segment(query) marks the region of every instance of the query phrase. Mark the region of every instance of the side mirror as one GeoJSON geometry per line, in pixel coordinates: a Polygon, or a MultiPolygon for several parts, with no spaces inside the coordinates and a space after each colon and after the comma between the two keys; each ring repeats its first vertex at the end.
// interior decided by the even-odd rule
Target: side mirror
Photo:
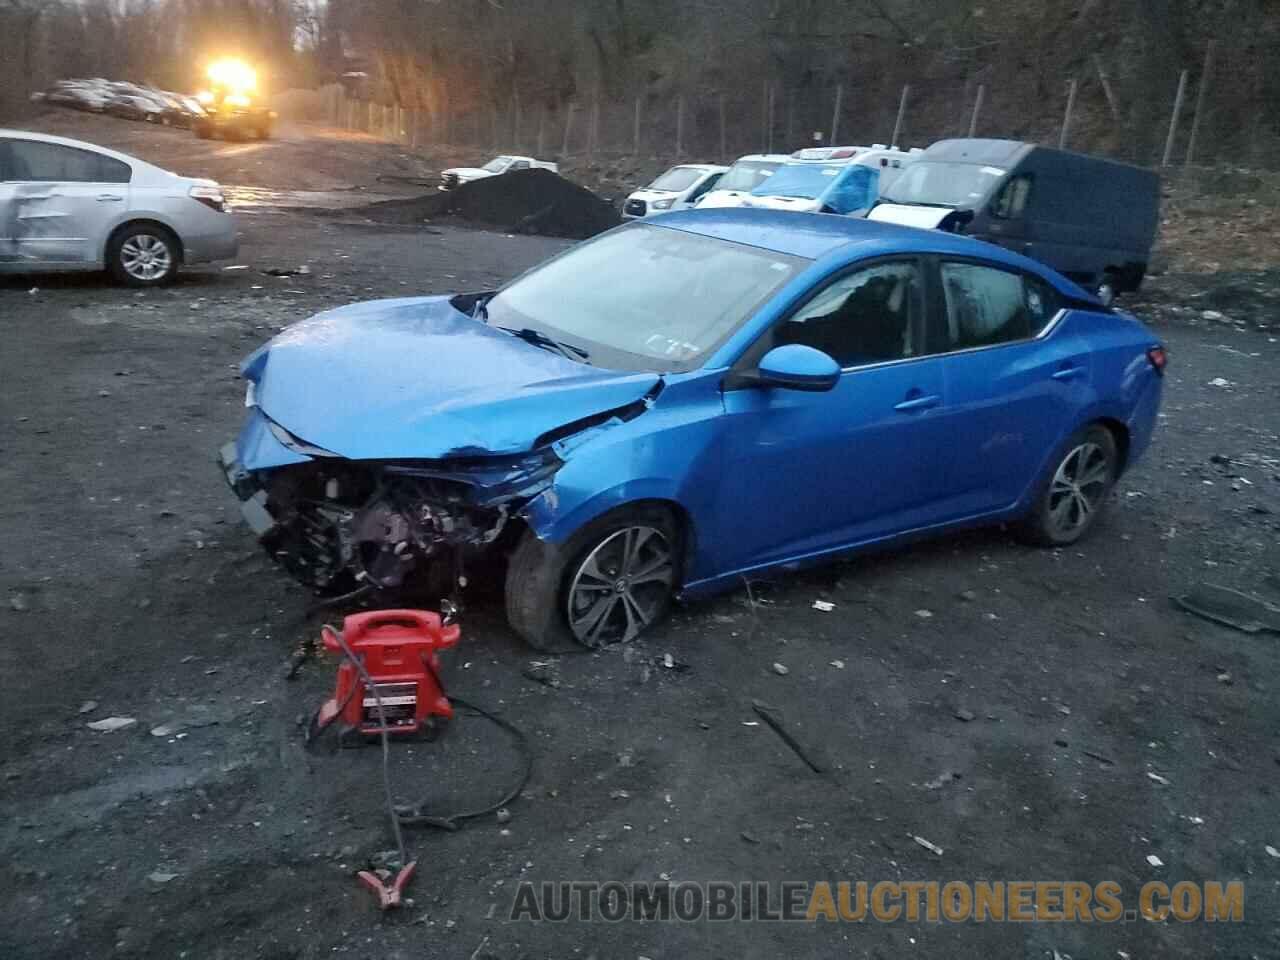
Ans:
{"type": "Polygon", "coordinates": [[[831,356],[815,348],[800,344],[789,344],[773,348],[761,360],[758,367],[756,381],[765,386],[813,392],[825,392],[835,388],[841,373],[841,368],[831,356]]]}

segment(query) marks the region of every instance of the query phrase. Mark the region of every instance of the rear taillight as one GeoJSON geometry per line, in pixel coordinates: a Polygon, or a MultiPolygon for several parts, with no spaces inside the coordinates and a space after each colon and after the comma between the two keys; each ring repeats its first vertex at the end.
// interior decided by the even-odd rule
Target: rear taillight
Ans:
{"type": "Polygon", "coordinates": [[[1149,349],[1146,354],[1151,366],[1155,369],[1157,373],[1163,374],[1167,363],[1167,357],[1165,349],[1161,346],[1157,346],[1149,349]]]}
{"type": "Polygon", "coordinates": [[[216,186],[197,185],[190,188],[189,194],[192,198],[218,212],[224,212],[226,208],[225,197],[220,188],[216,186]]]}

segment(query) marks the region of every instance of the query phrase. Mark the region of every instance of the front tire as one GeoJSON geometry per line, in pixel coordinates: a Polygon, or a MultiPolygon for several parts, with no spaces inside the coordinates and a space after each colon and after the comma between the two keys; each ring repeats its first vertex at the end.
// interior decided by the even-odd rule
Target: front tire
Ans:
{"type": "Polygon", "coordinates": [[[1101,424],[1093,424],[1076,433],[1064,447],[1042,487],[1032,510],[1020,524],[1019,531],[1025,539],[1040,545],[1060,547],[1076,543],[1094,526],[1118,474],[1118,449],[1113,433],[1101,424]]]}
{"type": "Polygon", "coordinates": [[[177,272],[180,260],[180,248],[176,237],[168,230],[158,225],[144,223],[126,227],[109,242],[106,259],[109,271],[115,281],[126,286],[143,287],[159,286],[170,281],[177,272]]]}
{"type": "Polygon", "coordinates": [[[537,650],[552,650],[577,645],[593,649],[632,640],[666,616],[680,580],[682,541],[679,527],[669,510],[656,504],[617,509],[584,526],[563,544],[548,544],[527,529],[509,562],[505,591],[508,620],[515,631],[537,650]]]}

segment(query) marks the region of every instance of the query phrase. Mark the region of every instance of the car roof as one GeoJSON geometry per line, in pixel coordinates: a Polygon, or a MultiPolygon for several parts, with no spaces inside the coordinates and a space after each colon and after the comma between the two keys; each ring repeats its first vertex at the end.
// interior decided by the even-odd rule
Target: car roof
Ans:
{"type": "Polygon", "coordinates": [[[733,163],[745,161],[758,162],[783,162],[792,159],[791,154],[752,154],[738,157],[733,163]]]}
{"type": "Polygon", "coordinates": [[[848,262],[889,254],[946,254],[977,258],[1033,273],[1047,280],[1065,294],[1084,301],[1094,298],[1069,280],[1037,262],[992,244],[948,232],[828,214],[745,208],[713,208],[674,212],[648,222],[650,226],[680,230],[768,250],[781,254],[813,260],[835,255],[848,262]]]}
{"type": "Polygon", "coordinates": [[[728,168],[722,165],[713,164],[691,163],[685,164],[678,164],[668,169],[694,169],[707,172],[726,171],[728,168]]]}

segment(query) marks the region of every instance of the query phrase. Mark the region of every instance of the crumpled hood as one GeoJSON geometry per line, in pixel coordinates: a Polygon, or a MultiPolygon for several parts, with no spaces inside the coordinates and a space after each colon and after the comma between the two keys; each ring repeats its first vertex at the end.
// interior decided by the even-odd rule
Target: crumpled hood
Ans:
{"type": "Polygon", "coordinates": [[[743,191],[713,190],[704,195],[698,202],[697,207],[710,209],[721,208],[735,208],[743,205],[743,199],[750,194],[743,191]]]}
{"type": "Polygon", "coordinates": [[[442,174],[452,174],[456,175],[461,179],[475,179],[487,177],[494,175],[491,171],[485,170],[481,168],[449,168],[442,171],[442,174]]]}
{"type": "Polygon", "coordinates": [[[921,228],[931,229],[936,227],[949,215],[955,212],[954,208],[947,207],[900,205],[886,202],[877,204],[867,216],[867,220],[886,222],[921,228]]]}
{"type": "Polygon", "coordinates": [[[742,206],[750,208],[777,209],[798,212],[818,212],[822,206],[821,201],[810,198],[786,196],[771,196],[748,196],[743,199],[742,206]]]}
{"type": "Polygon", "coordinates": [[[546,431],[640,400],[658,381],[658,374],[609,371],[580,364],[475,320],[453,308],[446,296],[364,302],[328,311],[290,327],[244,361],[242,372],[256,383],[255,402],[264,414],[302,441],[351,459],[421,459],[524,452],[546,431]]]}

